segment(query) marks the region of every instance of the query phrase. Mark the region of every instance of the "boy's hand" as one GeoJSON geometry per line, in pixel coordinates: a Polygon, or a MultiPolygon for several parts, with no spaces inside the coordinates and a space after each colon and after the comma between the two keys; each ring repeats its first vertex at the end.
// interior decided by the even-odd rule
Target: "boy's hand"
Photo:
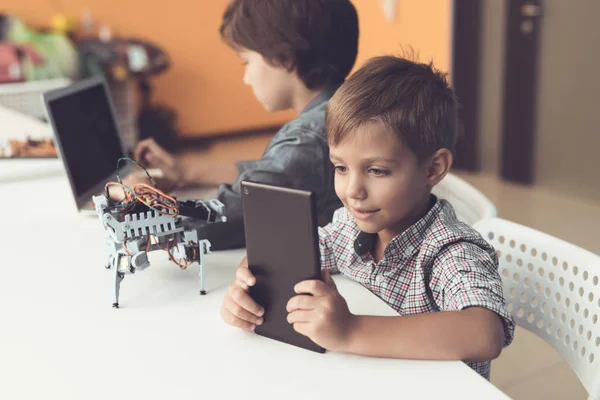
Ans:
{"type": "Polygon", "coordinates": [[[165,150],[159,145],[155,141],[152,137],[139,142],[134,151],[134,159],[146,168],[158,168],[163,172],[164,178],[163,187],[172,186],[181,185],[184,176],[182,168],[179,161],[176,157],[165,150]]]}
{"type": "Polygon", "coordinates": [[[327,269],[322,270],[323,281],[315,280],[309,280],[298,283],[295,287],[295,293],[307,293],[291,298],[287,305],[288,316],[287,321],[293,325],[296,331],[308,337],[319,345],[329,350],[342,351],[347,347],[354,324],[355,316],[350,313],[346,301],[339,293],[336,286],[327,269]]]}
{"type": "Polygon", "coordinates": [[[224,299],[220,312],[223,320],[227,323],[245,330],[252,331],[263,322],[264,309],[253,300],[248,293],[249,287],[255,284],[256,280],[248,267],[247,257],[245,256],[236,272],[236,277],[235,281],[229,288],[224,299]]]}
{"type": "MultiPolygon", "coordinates": [[[[133,189],[136,184],[146,184],[152,186],[152,182],[143,171],[135,171],[121,180],[123,184],[131,189],[133,189]]],[[[168,180],[149,171],[157,185],[158,189],[166,193],[170,192],[178,187],[175,183],[168,180]]],[[[125,198],[125,190],[117,185],[109,187],[109,196],[112,200],[121,201],[125,198]]]]}

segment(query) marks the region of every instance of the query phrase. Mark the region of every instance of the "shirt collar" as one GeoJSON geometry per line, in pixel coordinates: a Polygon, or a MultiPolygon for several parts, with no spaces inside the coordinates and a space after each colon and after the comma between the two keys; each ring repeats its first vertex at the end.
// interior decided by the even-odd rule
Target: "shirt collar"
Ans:
{"type": "MultiPolygon", "coordinates": [[[[430,198],[433,205],[429,211],[424,216],[403,232],[393,238],[388,244],[384,252],[384,259],[394,255],[401,255],[402,258],[408,258],[414,255],[420,248],[425,238],[429,227],[433,224],[442,210],[442,204],[438,198],[432,194],[430,198]]],[[[356,249],[358,246],[357,241],[360,235],[364,239],[364,234],[357,230],[354,243],[356,249]]],[[[360,256],[356,251],[355,249],[355,253],[360,256]]]]}
{"type": "Polygon", "coordinates": [[[307,112],[325,102],[329,101],[338,89],[340,85],[336,85],[327,88],[323,90],[313,99],[309,103],[302,111],[300,114],[303,114],[307,112]]]}

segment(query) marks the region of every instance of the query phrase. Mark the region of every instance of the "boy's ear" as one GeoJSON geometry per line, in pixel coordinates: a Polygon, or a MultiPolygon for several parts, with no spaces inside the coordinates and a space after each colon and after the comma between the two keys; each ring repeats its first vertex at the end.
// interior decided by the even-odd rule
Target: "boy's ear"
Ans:
{"type": "Polygon", "coordinates": [[[453,157],[451,152],[447,148],[442,148],[435,152],[430,158],[428,172],[427,176],[428,184],[432,187],[438,184],[446,175],[449,171],[452,165],[453,161],[453,157]]]}

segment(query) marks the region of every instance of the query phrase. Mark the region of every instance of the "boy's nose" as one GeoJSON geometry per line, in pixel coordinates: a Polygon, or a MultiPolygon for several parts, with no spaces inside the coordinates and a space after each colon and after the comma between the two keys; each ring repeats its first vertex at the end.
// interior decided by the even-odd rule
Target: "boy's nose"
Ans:
{"type": "Polygon", "coordinates": [[[362,180],[357,177],[350,177],[346,190],[347,198],[357,199],[361,200],[366,198],[366,191],[364,186],[362,180]]]}

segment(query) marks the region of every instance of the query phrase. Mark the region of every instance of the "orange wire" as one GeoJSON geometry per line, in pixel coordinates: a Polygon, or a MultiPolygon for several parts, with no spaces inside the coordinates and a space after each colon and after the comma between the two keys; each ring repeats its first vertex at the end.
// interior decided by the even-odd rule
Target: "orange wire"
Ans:
{"type": "Polygon", "coordinates": [[[126,241],[123,241],[123,248],[125,249],[129,256],[133,255],[132,254],[128,249],[126,246],[126,241]]]}
{"type": "MultiPolygon", "coordinates": [[[[124,203],[130,204],[134,199],[146,205],[157,209],[161,214],[173,217],[177,216],[179,212],[176,199],[168,195],[157,188],[143,183],[137,184],[132,189],[119,182],[109,182],[105,185],[107,193],[109,187],[114,185],[123,187],[125,195],[124,203]]],[[[166,251],[160,245],[160,241],[157,236],[156,241],[157,246],[162,250],[167,252],[169,259],[176,264],[182,269],[185,269],[192,263],[182,257],[182,262],[176,261],[171,253],[173,247],[172,243],[168,243],[166,251]]],[[[149,230],[147,233],[148,237],[146,245],[146,254],[149,250],[150,244],[151,243],[149,230]]],[[[125,240],[122,245],[130,257],[131,253],[126,246],[125,240]]],[[[126,211],[129,211],[135,207],[136,202],[132,207],[126,211]]]]}
{"type": "Polygon", "coordinates": [[[159,242],[157,237],[157,245],[161,250],[166,251],[170,260],[177,265],[182,269],[186,269],[191,263],[190,263],[186,260],[184,260],[185,264],[179,262],[174,259],[171,253],[172,245],[168,242],[167,249],[163,249],[159,242]]]}
{"type": "Polygon", "coordinates": [[[177,200],[156,188],[143,183],[135,185],[132,189],[118,182],[107,182],[106,187],[107,193],[109,187],[114,185],[123,187],[125,194],[124,203],[132,203],[134,199],[157,210],[162,214],[167,216],[174,217],[178,215],[179,213],[177,200]]]}
{"type": "Polygon", "coordinates": [[[177,262],[173,257],[171,253],[171,249],[173,248],[171,244],[171,247],[168,247],[167,252],[171,261],[178,265],[181,269],[185,269],[188,267],[189,263],[184,259],[183,263],[177,262]]]}

